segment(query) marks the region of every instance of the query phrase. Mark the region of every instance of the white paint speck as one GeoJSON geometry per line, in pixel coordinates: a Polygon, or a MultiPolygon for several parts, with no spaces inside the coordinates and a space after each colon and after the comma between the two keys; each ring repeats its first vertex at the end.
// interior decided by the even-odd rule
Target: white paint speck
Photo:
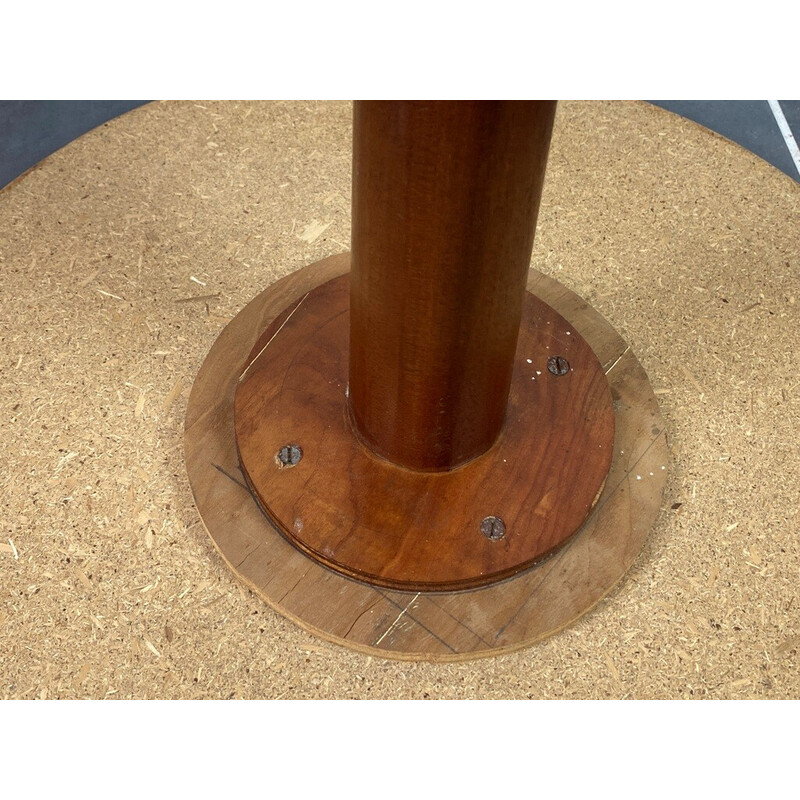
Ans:
{"type": "Polygon", "coordinates": [[[566,335],[571,335],[571,331],[566,331],[566,335]]]}
{"type": "Polygon", "coordinates": [[[637,480],[641,480],[642,479],[640,475],[637,475],[636,478],[637,480]]]}
{"type": "Polygon", "coordinates": [[[537,369],[536,373],[537,375],[541,375],[542,374],[540,370],[539,372],[537,369]]]}
{"type": "Polygon", "coordinates": [[[532,359],[528,358],[527,360],[526,358],[526,362],[529,364],[533,364],[532,359]]]}

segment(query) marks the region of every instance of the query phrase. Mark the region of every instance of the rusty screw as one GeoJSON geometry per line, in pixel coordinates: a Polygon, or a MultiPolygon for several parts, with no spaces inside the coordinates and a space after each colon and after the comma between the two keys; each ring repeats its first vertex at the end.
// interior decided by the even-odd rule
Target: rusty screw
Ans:
{"type": "Polygon", "coordinates": [[[550,373],[556,376],[560,376],[566,374],[570,369],[569,362],[564,358],[560,356],[551,356],[547,362],[547,368],[550,373]]]}
{"type": "Polygon", "coordinates": [[[302,458],[303,454],[302,450],[299,445],[291,444],[282,447],[277,455],[277,459],[281,466],[286,467],[292,467],[298,464],[302,458]]]}
{"type": "Polygon", "coordinates": [[[484,536],[493,541],[501,540],[506,534],[505,524],[501,518],[494,516],[487,516],[482,521],[480,525],[480,529],[484,536]]]}

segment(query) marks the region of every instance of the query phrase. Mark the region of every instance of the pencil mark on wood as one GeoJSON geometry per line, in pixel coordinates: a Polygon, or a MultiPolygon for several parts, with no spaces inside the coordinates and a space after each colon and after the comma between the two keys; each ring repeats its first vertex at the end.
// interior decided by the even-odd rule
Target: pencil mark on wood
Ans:
{"type": "Polygon", "coordinates": [[[212,465],[215,469],[226,477],[231,481],[243,489],[252,496],[252,493],[249,487],[244,482],[239,480],[218,464],[212,462],[212,465]]]}

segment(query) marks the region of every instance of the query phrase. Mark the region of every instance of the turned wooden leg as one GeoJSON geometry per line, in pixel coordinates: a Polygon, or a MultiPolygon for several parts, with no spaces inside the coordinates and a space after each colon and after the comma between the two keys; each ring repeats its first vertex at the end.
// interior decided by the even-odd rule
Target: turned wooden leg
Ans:
{"type": "Polygon", "coordinates": [[[450,470],[484,453],[497,439],[505,417],[529,266],[556,104],[550,101],[528,102],[363,102],[355,104],[351,276],[350,401],[356,427],[366,443],[385,458],[413,470],[450,470]]]}

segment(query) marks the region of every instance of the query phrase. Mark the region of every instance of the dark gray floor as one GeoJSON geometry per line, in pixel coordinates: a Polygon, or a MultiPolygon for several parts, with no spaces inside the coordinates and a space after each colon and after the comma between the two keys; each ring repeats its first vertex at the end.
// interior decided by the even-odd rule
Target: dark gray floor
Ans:
{"type": "MultiPolygon", "coordinates": [[[[48,155],[89,130],[124,112],[143,104],[146,101],[0,101],[0,189],[48,155]]],[[[796,180],[800,180],[800,175],[767,101],[650,101],[695,121],[741,144],[796,180]]],[[[800,101],[780,101],[780,105],[797,141],[800,142],[800,101]]]]}
{"type": "Polygon", "coordinates": [[[44,158],[93,128],[147,101],[109,101],[16,101],[0,100],[0,189],[44,158]]]}
{"type": "MultiPolygon", "coordinates": [[[[701,124],[740,144],[796,180],[800,180],[800,175],[768,102],[763,101],[649,101],[701,124]]],[[[783,101],[778,101],[797,142],[800,142],[800,101],[783,101]]]]}

